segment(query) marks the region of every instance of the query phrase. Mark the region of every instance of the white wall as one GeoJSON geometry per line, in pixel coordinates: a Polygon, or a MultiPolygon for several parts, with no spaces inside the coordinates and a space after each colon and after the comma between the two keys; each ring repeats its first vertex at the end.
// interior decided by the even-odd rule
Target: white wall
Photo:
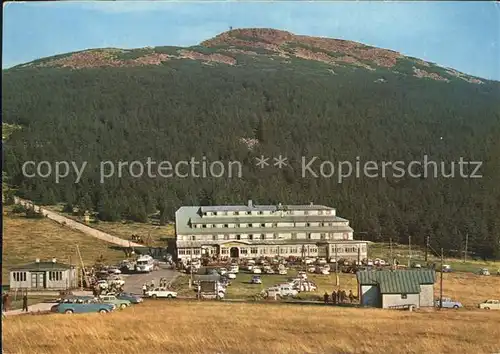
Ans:
{"type": "Polygon", "coordinates": [[[405,305],[414,305],[418,307],[419,307],[420,301],[420,295],[418,294],[407,294],[407,298],[406,299],[402,299],[400,294],[383,294],[382,297],[382,302],[383,308],[388,308],[392,306],[405,305]]]}
{"type": "Polygon", "coordinates": [[[420,300],[420,307],[433,307],[434,305],[434,285],[432,284],[427,284],[429,285],[423,284],[425,285],[420,285],[421,289],[420,300]]]}

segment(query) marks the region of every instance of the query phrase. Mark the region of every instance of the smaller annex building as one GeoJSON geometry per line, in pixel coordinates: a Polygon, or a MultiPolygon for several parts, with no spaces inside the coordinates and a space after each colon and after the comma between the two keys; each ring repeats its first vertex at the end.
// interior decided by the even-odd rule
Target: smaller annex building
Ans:
{"type": "Polygon", "coordinates": [[[78,287],[78,276],[76,268],[77,267],[61,263],[58,263],[56,259],[52,259],[52,261],[41,261],[38,259],[33,263],[10,268],[10,289],[35,290],[66,290],[78,287]]]}
{"type": "Polygon", "coordinates": [[[356,273],[358,284],[358,292],[360,295],[360,303],[362,306],[383,308],[391,308],[414,305],[417,308],[434,306],[434,286],[436,278],[435,271],[430,269],[414,269],[409,270],[378,270],[360,271],[356,273]]]}

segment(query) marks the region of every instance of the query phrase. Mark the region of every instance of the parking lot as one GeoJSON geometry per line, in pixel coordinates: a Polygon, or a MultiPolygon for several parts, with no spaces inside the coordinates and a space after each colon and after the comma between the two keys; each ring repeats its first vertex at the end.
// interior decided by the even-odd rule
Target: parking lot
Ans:
{"type": "Polygon", "coordinates": [[[150,284],[152,280],[155,280],[155,284],[158,284],[160,279],[163,278],[167,279],[167,281],[172,281],[177,273],[173,270],[165,265],[160,264],[160,269],[153,271],[149,273],[137,274],[123,274],[122,276],[125,281],[125,284],[123,288],[124,291],[134,294],[142,294],[142,286],[146,283],[150,284]]]}

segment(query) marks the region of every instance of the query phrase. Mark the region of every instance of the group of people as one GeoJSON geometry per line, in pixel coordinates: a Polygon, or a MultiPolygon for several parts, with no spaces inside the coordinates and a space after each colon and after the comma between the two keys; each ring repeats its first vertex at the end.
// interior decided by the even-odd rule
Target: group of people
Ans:
{"type": "MultiPolygon", "coordinates": [[[[4,293],[2,296],[2,312],[6,312],[9,311],[11,304],[11,299],[8,293],[4,293]]],[[[28,299],[27,292],[23,295],[22,300],[22,312],[28,312],[28,299]]]]}
{"type": "MultiPolygon", "coordinates": [[[[340,289],[337,291],[333,290],[332,294],[331,295],[332,302],[334,305],[337,304],[346,303],[349,299],[349,303],[353,303],[355,299],[355,297],[351,290],[349,290],[348,296],[345,290],[340,290],[340,289]]],[[[328,304],[330,300],[330,296],[325,290],[324,299],[324,304],[328,304]]]]}

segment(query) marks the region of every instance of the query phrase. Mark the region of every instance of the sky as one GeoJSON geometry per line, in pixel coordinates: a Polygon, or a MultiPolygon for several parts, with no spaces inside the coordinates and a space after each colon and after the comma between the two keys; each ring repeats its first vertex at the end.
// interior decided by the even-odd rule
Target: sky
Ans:
{"type": "Polygon", "coordinates": [[[133,48],[149,46],[190,46],[228,30],[230,26],[234,28],[262,27],[286,30],[296,34],[330,37],[355,41],[378,47],[390,49],[461,71],[467,74],[500,81],[500,2],[473,2],[451,1],[435,2],[419,1],[413,2],[323,1],[309,2],[295,1],[256,2],[228,1],[213,2],[205,1],[194,2],[182,1],[174,2],[152,1],[25,2],[4,3],[3,20],[3,44],[2,69],[48,56],[85,49],[106,47],[133,48]]]}

